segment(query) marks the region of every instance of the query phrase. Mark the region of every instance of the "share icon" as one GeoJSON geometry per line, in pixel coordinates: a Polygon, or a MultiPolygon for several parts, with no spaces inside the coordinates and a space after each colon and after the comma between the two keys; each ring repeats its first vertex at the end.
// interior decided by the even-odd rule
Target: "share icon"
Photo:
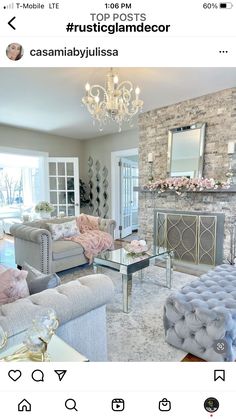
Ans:
{"type": "Polygon", "coordinates": [[[59,381],[63,381],[62,380],[64,377],[67,371],[68,370],[54,370],[54,372],[58,375],[59,381]]]}

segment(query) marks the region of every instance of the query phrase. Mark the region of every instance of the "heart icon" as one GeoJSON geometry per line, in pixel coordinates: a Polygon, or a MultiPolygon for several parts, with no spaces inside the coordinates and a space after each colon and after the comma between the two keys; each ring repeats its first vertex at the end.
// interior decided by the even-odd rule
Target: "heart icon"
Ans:
{"type": "Polygon", "coordinates": [[[20,378],[22,374],[20,370],[11,370],[8,372],[8,376],[12,379],[10,380],[16,381],[20,378]]]}

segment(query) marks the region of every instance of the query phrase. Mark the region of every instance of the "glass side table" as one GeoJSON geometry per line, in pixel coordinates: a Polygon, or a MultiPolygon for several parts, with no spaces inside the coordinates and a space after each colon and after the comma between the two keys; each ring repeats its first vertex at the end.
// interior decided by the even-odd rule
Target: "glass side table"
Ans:
{"type": "Polygon", "coordinates": [[[105,267],[120,272],[122,275],[123,303],[123,309],[124,313],[129,313],[131,309],[132,280],[132,276],[136,271],[141,271],[141,278],[142,276],[142,270],[151,265],[155,265],[156,259],[165,259],[166,265],[165,264],[166,272],[166,283],[162,285],[171,288],[172,278],[172,252],[164,248],[154,247],[143,255],[135,256],[129,255],[124,248],[104,252],[94,258],[94,272],[97,272],[98,267],[105,267]]]}

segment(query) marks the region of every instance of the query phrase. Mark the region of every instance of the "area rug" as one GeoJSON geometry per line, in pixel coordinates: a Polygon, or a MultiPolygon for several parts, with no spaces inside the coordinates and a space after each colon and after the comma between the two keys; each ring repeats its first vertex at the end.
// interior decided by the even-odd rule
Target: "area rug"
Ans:
{"type": "MultiPolygon", "coordinates": [[[[179,361],[183,360],[187,354],[183,351],[175,348],[165,342],[163,322],[163,306],[165,301],[171,290],[157,283],[157,281],[164,283],[165,279],[165,269],[160,267],[152,266],[144,270],[144,279],[142,283],[137,272],[133,277],[132,302],[132,311],[128,314],[123,313],[122,308],[122,286],[121,275],[117,272],[104,268],[103,273],[109,276],[112,280],[115,286],[115,296],[113,300],[107,307],[108,356],[110,361],[144,361],[149,362],[154,361],[158,362],[179,361]]],[[[93,274],[93,269],[87,265],[85,267],[66,271],[59,273],[63,284],[82,276],[93,274]]],[[[194,276],[175,271],[173,274],[173,285],[172,290],[180,289],[184,285],[193,280],[194,276]]]]}

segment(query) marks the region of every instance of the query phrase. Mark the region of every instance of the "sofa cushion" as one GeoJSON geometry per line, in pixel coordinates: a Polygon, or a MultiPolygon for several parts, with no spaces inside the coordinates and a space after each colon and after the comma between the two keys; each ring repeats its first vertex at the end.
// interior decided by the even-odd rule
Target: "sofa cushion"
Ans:
{"type": "Polygon", "coordinates": [[[52,241],[52,259],[55,260],[61,259],[73,256],[75,256],[83,254],[84,250],[80,244],[70,241],[62,240],[52,241]]]}
{"type": "Polygon", "coordinates": [[[36,269],[25,262],[23,266],[23,270],[27,271],[28,273],[26,281],[27,281],[28,286],[30,294],[31,295],[41,292],[46,289],[54,288],[60,285],[61,282],[60,279],[56,273],[46,274],[44,274],[36,269]]]}
{"type": "Polygon", "coordinates": [[[0,305],[7,304],[15,301],[22,298],[29,296],[29,291],[28,286],[26,281],[27,273],[26,271],[13,268],[6,268],[1,265],[0,268],[0,305]]]}
{"type": "Polygon", "coordinates": [[[48,228],[51,233],[52,239],[53,240],[59,240],[65,238],[74,236],[79,234],[79,230],[76,224],[76,220],[72,220],[72,221],[61,223],[47,223],[48,228]]]}

